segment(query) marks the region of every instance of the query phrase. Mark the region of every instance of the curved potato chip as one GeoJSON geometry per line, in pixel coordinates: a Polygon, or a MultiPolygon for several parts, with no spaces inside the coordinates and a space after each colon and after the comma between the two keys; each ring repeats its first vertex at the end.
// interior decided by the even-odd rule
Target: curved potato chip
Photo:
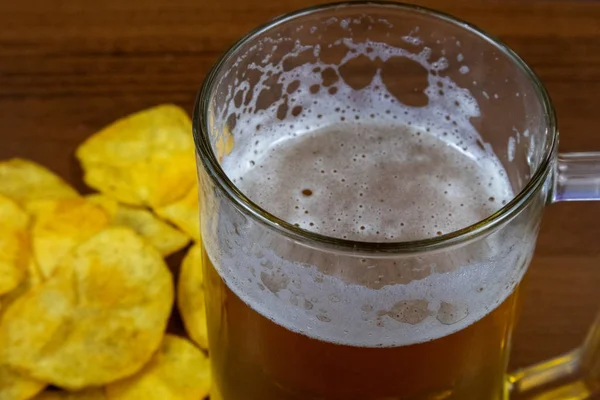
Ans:
{"type": "Polygon", "coordinates": [[[0,213],[1,229],[17,229],[19,230],[26,229],[29,221],[29,218],[26,212],[13,200],[1,194],[0,195],[0,213]]]}
{"type": "MultiPolygon", "coordinates": [[[[28,377],[17,372],[7,366],[0,363],[0,400],[22,400],[29,399],[44,389],[48,384],[29,377],[28,377]]],[[[16,299],[32,287],[40,283],[41,279],[34,260],[30,258],[30,261],[27,269],[28,273],[26,278],[13,290],[0,298],[2,305],[0,309],[0,325],[3,314],[16,299]]]]}
{"type": "Polygon", "coordinates": [[[79,197],[78,193],[62,179],[46,168],[36,163],[24,159],[14,158],[12,159],[0,162],[0,193],[11,198],[21,204],[31,200],[42,199],[49,199],[68,198],[79,197]]]}
{"type": "Polygon", "coordinates": [[[29,219],[26,213],[15,202],[0,194],[0,294],[4,294],[16,288],[25,276],[26,270],[30,255],[29,236],[27,230],[29,219]]]}
{"type": "Polygon", "coordinates": [[[172,223],[189,235],[196,241],[200,241],[200,226],[198,185],[195,183],[193,187],[183,198],[176,202],[162,207],[155,208],[155,212],[161,217],[172,223]]]}
{"type": "Polygon", "coordinates": [[[157,250],[128,228],[115,227],[106,229],[77,247],[57,265],[55,274],[45,282],[23,294],[6,311],[0,325],[0,361],[19,372],[70,390],[76,390],[91,386],[99,386],[134,374],[148,361],[160,344],[173,303],[173,285],[171,273],[157,250]]]}
{"type": "Polygon", "coordinates": [[[179,310],[186,330],[191,339],[202,348],[207,349],[208,347],[205,303],[204,282],[202,268],[201,244],[195,244],[188,252],[182,262],[180,272],[177,291],[177,301],[179,310]]]}
{"type": "Polygon", "coordinates": [[[1,306],[0,309],[0,324],[3,313],[14,301],[30,289],[40,284],[43,280],[35,261],[32,257],[29,257],[29,261],[27,267],[25,277],[16,288],[5,294],[0,297],[1,306]]]}
{"type": "Polygon", "coordinates": [[[3,365],[0,365],[0,399],[5,400],[25,400],[31,398],[44,389],[47,385],[44,383],[22,375],[3,365]]]}
{"type": "Polygon", "coordinates": [[[185,247],[189,241],[188,236],[157,217],[151,212],[147,210],[123,205],[119,205],[116,215],[112,222],[115,225],[117,225],[129,227],[157,248],[161,254],[165,257],[185,247]]]}
{"type": "Polygon", "coordinates": [[[104,388],[93,388],[80,391],[72,392],[65,391],[49,390],[45,391],[34,398],[33,400],[105,400],[107,399],[104,388]]]}
{"type": "Polygon", "coordinates": [[[211,385],[211,387],[209,395],[210,400],[223,400],[223,398],[218,389],[217,385],[211,385]]]}
{"type": "Polygon", "coordinates": [[[44,200],[30,202],[27,207],[29,212],[34,216],[31,230],[32,244],[34,255],[43,277],[48,278],[53,272],[56,265],[70,250],[99,232],[109,226],[110,222],[107,213],[102,208],[83,198],[44,200]]]}
{"type": "Polygon", "coordinates": [[[105,195],[98,193],[93,193],[95,194],[86,195],[85,198],[92,203],[101,207],[107,214],[112,220],[115,216],[119,207],[119,203],[115,200],[105,195]]]}
{"type": "Polygon", "coordinates": [[[211,383],[209,361],[205,354],[186,339],[172,335],[166,334],[160,348],[147,365],[135,375],[117,382],[107,385],[106,390],[108,400],[134,400],[141,399],[150,400],[154,399],[161,400],[200,400],[207,396],[211,383]]]}
{"type": "Polygon", "coordinates": [[[160,206],[171,203],[184,196],[193,185],[196,178],[194,147],[192,135],[191,121],[186,112],[177,106],[168,104],[154,107],[123,118],[106,127],[86,140],[77,150],[76,155],[83,167],[85,182],[90,186],[122,202],[133,205],[160,206]]]}
{"type": "Polygon", "coordinates": [[[120,204],[105,195],[95,194],[85,197],[90,201],[101,206],[111,217],[111,221],[112,225],[129,227],[156,247],[163,256],[165,257],[185,247],[189,241],[188,236],[159,218],[149,210],[141,208],[120,204]]]}

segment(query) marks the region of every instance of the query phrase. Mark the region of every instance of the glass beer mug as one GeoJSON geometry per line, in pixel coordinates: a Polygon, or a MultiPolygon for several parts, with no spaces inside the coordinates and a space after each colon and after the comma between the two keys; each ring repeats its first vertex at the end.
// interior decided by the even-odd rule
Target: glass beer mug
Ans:
{"type": "Polygon", "coordinates": [[[507,372],[511,333],[520,301],[520,285],[533,254],[544,207],[556,201],[600,200],[600,153],[559,154],[556,118],[547,92],[529,67],[506,46],[470,25],[443,14],[416,6],[388,3],[350,3],[319,6],[281,17],[255,30],[232,47],[215,65],[202,87],[194,113],[194,131],[198,156],[209,347],[214,377],[213,398],[223,400],[410,400],[535,398],[584,399],[600,387],[599,326],[595,325],[582,347],[562,357],[513,373],[507,372]]]}

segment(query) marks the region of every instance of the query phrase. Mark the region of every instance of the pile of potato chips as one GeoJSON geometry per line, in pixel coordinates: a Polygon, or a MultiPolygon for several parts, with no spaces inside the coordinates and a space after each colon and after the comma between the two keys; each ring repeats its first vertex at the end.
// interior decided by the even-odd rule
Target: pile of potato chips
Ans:
{"type": "Polygon", "coordinates": [[[83,168],[85,182],[100,193],[81,195],[53,172],[31,161],[20,159],[0,160],[0,400],[108,399],[112,400],[165,399],[201,400],[208,395],[211,379],[206,351],[207,346],[195,162],[190,119],[184,111],[174,105],[161,105],[119,120],[92,136],[78,148],[76,155],[83,168]],[[187,247],[188,251],[181,266],[178,288],[175,292],[173,275],[163,258],[187,247]],[[165,332],[176,300],[189,339],[165,332]]]}

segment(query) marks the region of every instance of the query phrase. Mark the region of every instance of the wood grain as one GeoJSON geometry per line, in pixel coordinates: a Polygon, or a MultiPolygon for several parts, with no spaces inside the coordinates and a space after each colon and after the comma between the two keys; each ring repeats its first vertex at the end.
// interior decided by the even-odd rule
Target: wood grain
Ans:
{"type": "MultiPolygon", "coordinates": [[[[0,159],[15,156],[28,157],[47,165],[76,184],[82,191],[81,173],[72,155],[76,145],[97,129],[123,115],[158,103],[173,102],[191,110],[196,93],[206,73],[219,54],[250,29],[281,13],[318,3],[310,0],[128,0],[78,0],[2,0],[0,4],[0,159]]],[[[471,22],[501,38],[527,60],[548,87],[559,115],[562,151],[600,149],[600,4],[593,1],[453,1],[431,0],[418,3],[446,11],[471,22]]],[[[512,366],[522,366],[568,350],[580,342],[600,303],[600,203],[557,204],[548,208],[527,285],[522,317],[515,335],[512,366]]]]}

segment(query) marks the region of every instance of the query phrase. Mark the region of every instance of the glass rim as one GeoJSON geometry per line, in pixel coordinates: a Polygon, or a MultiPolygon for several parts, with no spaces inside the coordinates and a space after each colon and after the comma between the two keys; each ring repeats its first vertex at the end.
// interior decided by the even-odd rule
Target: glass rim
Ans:
{"type": "Polygon", "coordinates": [[[543,185],[550,171],[558,137],[555,112],[546,89],[537,76],[524,60],[505,44],[473,25],[443,12],[417,5],[385,1],[344,1],[313,6],[282,15],[254,29],[233,44],[217,61],[206,76],[196,99],[193,112],[193,134],[199,159],[213,182],[238,209],[258,222],[292,239],[309,245],[332,248],[355,253],[416,253],[448,247],[478,238],[492,231],[511,219],[527,206],[534,196],[543,185]],[[237,51],[245,44],[273,28],[300,17],[338,8],[368,7],[390,8],[415,12],[450,23],[483,39],[507,56],[531,81],[541,102],[550,142],[538,167],[522,190],[518,193],[505,205],[490,216],[464,228],[438,236],[412,241],[367,242],[337,238],[305,230],[273,215],[252,201],[233,184],[221,167],[212,149],[208,121],[211,94],[218,74],[226,61],[237,55],[237,51]]]}

